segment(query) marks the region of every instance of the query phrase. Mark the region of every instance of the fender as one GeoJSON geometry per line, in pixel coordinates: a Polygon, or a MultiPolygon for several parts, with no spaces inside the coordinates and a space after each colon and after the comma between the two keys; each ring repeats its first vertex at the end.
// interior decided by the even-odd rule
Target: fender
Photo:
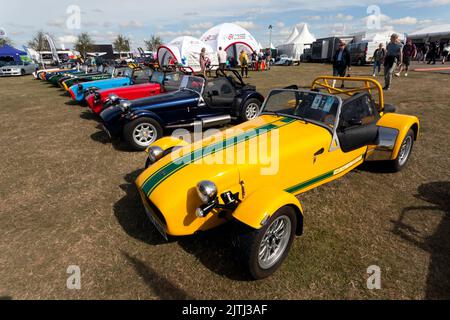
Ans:
{"type": "Polygon", "coordinates": [[[152,118],[157,121],[161,124],[164,129],[165,125],[165,122],[155,113],[151,111],[147,110],[136,110],[125,116],[127,121],[132,121],[139,118],[143,117],[147,117],[152,118]]]}
{"type": "Polygon", "coordinates": [[[256,99],[262,102],[263,103],[265,99],[263,95],[262,95],[258,92],[254,91],[248,92],[249,91],[241,93],[239,96],[236,97],[234,104],[234,114],[232,115],[238,115],[239,117],[242,106],[250,99],[256,99]]]}
{"type": "MultiPolygon", "coordinates": [[[[164,150],[166,150],[173,147],[180,146],[184,147],[189,145],[187,142],[181,139],[174,137],[170,136],[168,137],[164,137],[154,142],[151,146],[157,146],[164,150]]],[[[148,147],[146,151],[148,154],[148,147]]]]}
{"type": "Polygon", "coordinates": [[[303,210],[300,202],[295,196],[283,190],[269,188],[265,188],[257,191],[246,197],[234,212],[233,217],[239,221],[255,229],[259,229],[263,227],[265,221],[267,221],[279,208],[286,206],[290,206],[294,208],[297,214],[298,220],[297,231],[297,235],[301,235],[303,230],[303,210]]]}
{"type": "Polygon", "coordinates": [[[394,129],[398,130],[398,135],[394,146],[392,152],[390,160],[393,160],[397,158],[401,147],[401,145],[407,134],[411,128],[414,132],[414,137],[416,141],[419,137],[420,123],[417,117],[413,116],[391,113],[387,113],[378,121],[377,125],[381,127],[385,127],[394,129]]]}

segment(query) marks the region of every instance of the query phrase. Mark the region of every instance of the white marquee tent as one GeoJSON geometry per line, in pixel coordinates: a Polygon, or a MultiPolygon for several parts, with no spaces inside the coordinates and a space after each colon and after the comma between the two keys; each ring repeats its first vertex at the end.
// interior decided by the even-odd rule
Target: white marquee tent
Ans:
{"type": "Polygon", "coordinates": [[[192,71],[197,72],[201,71],[200,64],[200,55],[202,48],[206,48],[206,56],[210,59],[213,66],[218,66],[218,59],[217,55],[211,46],[196,38],[189,36],[183,36],[175,39],[165,45],[159,46],[157,54],[160,66],[165,66],[169,65],[171,59],[173,58],[184,67],[192,69],[192,71]]]}
{"type": "Polygon", "coordinates": [[[408,35],[409,38],[421,40],[426,41],[435,41],[439,39],[450,39],[450,24],[444,24],[440,25],[436,25],[427,27],[420,30],[418,30],[409,34],[408,35]]]}
{"type": "Polygon", "coordinates": [[[305,23],[299,25],[300,31],[296,25],[291,34],[288,38],[285,43],[277,47],[279,55],[285,54],[289,57],[296,59],[300,59],[300,57],[303,53],[305,48],[313,43],[317,39],[309,32],[309,26],[305,23]]]}
{"type": "Polygon", "coordinates": [[[250,53],[255,50],[260,51],[261,47],[254,37],[247,30],[236,24],[228,23],[223,23],[212,28],[205,32],[205,33],[201,38],[201,40],[208,44],[215,50],[218,50],[220,46],[228,53],[228,57],[233,57],[237,60],[241,51],[244,50],[250,53]]]}

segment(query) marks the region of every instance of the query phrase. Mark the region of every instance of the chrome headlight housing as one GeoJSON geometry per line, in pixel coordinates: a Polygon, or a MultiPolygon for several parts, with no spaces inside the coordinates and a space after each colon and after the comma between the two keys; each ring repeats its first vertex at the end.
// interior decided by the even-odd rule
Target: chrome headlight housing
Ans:
{"type": "Polygon", "coordinates": [[[160,159],[161,159],[164,153],[164,150],[161,148],[157,146],[152,146],[147,149],[148,155],[147,167],[155,163],[160,159]]]}
{"type": "Polygon", "coordinates": [[[217,187],[214,182],[206,180],[205,180],[198,183],[196,188],[197,190],[198,195],[200,199],[204,204],[208,204],[215,200],[217,197],[217,187]]]}
{"type": "Polygon", "coordinates": [[[130,110],[131,104],[130,102],[125,100],[126,101],[121,101],[120,103],[120,107],[124,112],[128,112],[130,110]]]}
{"type": "Polygon", "coordinates": [[[110,99],[111,103],[115,104],[120,99],[119,96],[118,96],[115,94],[110,94],[109,97],[109,101],[110,99]]]}

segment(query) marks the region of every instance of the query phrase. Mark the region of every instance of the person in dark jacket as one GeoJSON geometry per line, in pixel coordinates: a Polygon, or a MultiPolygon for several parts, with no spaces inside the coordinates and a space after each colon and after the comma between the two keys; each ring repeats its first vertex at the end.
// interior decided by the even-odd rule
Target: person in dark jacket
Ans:
{"type": "MultiPolygon", "coordinates": [[[[333,76],[345,77],[347,73],[347,69],[351,71],[351,60],[350,53],[346,46],[346,43],[340,39],[339,43],[339,47],[336,51],[333,57],[333,76]]],[[[335,86],[335,80],[332,85],[335,86]]],[[[341,87],[344,87],[344,84],[342,83],[341,87]]]]}

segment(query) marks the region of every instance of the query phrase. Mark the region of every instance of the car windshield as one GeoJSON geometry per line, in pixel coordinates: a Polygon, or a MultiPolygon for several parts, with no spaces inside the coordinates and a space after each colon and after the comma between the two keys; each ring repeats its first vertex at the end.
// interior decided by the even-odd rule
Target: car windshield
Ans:
{"type": "Polygon", "coordinates": [[[133,69],[129,68],[127,68],[123,70],[123,75],[121,76],[131,78],[133,75],[133,69]]]}
{"type": "Polygon", "coordinates": [[[202,95],[202,91],[205,83],[205,79],[199,77],[191,76],[183,76],[180,86],[180,90],[184,90],[186,89],[194,91],[202,95]]]}
{"type": "Polygon", "coordinates": [[[335,96],[315,92],[296,90],[281,89],[272,91],[266,101],[262,113],[276,114],[305,120],[326,125],[331,128],[334,128],[336,124],[336,117],[340,102],[339,98],[335,96]]]}

